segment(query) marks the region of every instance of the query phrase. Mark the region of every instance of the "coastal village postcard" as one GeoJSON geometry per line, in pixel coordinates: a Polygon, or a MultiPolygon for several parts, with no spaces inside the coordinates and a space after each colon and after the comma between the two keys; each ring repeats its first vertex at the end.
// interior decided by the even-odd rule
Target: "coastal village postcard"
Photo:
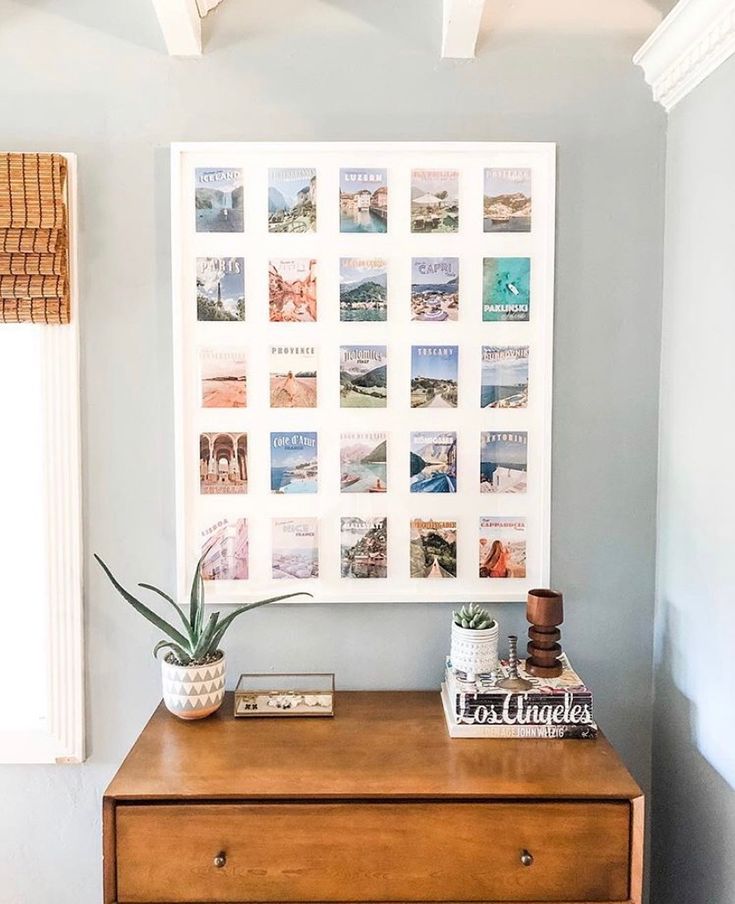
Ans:
{"type": "Polygon", "coordinates": [[[448,233],[457,232],[459,227],[459,174],[457,170],[415,169],[411,171],[411,232],[416,233],[448,233]]]}
{"type": "Polygon", "coordinates": [[[386,233],[388,226],[388,174],[386,169],[378,168],[342,168],[340,172],[340,233],[386,233]]]}
{"type": "Polygon", "coordinates": [[[245,352],[236,350],[203,348],[200,352],[200,364],[202,399],[202,408],[241,408],[247,405],[246,363],[245,352]]]}
{"type": "Polygon", "coordinates": [[[209,581],[238,580],[247,580],[249,576],[249,544],[247,519],[242,518],[230,519],[222,517],[201,531],[202,567],[202,579],[209,581]]]}
{"type": "Polygon", "coordinates": [[[317,291],[316,260],[308,258],[271,259],[269,266],[269,318],[271,322],[314,322],[317,318],[317,291]]]}
{"type": "Polygon", "coordinates": [[[387,434],[383,432],[351,432],[340,434],[340,493],[385,493],[387,489],[387,434]]]}
{"type": "Polygon", "coordinates": [[[457,522],[453,520],[426,520],[417,518],[410,521],[410,577],[415,578],[453,578],[457,576],[457,522]]]}
{"type": "Polygon", "coordinates": [[[315,408],[317,404],[317,380],[316,351],[314,346],[274,345],[271,347],[270,384],[270,404],[272,408],[315,408]]]}
{"type": "Polygon", "coordinates": [[[344,322],[383,321],[387,320],[387,261],[381,258],[340,258],[340,286],[339,290],[340,308],[340,320],[344,322]]]}
{"type": "Polygon", "coordinates": [[[195,168],[195,219],[197,232],[242,232],[244,227],[243,222],[243,178],[241,169],[195,168]]]}
{"type": "Polygon", "coordinates": [[[383,345],[349,345],[340,347],[340,406],[344,408],[361,407],[387,407],[387,347],[383,345]]]}
{"type": "Polygon", "coordinates": [[[482,408],[525,408],[528,404],[529,367],[529,346],[483,346],[481,352],[481,395],[480,404],[482,408]]]}
{"type": "Polygon", "coordinates": [[[415,321],[433,322],[454,321],[458,320],[459,300],[459,259],[455,257],[414,257],[412,261],[411,286],[411,319],[415,321]]]}
{"type": "Polygon", "coordinates": [[[483,232],[530,232],[532,219],[532,174],[530,168],[485,168],[484,179],[483,232]]]}
{"type": "Polygon", "coordinates": [[[316,432],[271,432],[271,491],[278,494],[305,493],[316,493],[318,488],[318,449],[316,432]]]}
{"type": "Polygon", "coordinates": [[[527,488],[527,431],[507,431],[503,432],[491,431],[481,433],[480,475],[480,491],[487,493],[525,493],[527,488]]]}
{"type": "Polygon", "coordinates": [[[247,433],[231,432],[211,433],[200,433],[200,455],[199,459],[200,475],[200,493],[205,494],[239,494],[247,492],[248,482],[247,455],[247,433]]]}
{"type": "Polygon", "coordinates": [[[341,551],[340,572],[342,578],[370,579],[387,578],[388,560],[388,538],[387,519],[383,517],[348,517],[340,518],[340,547],[341,551]]]}
{"type": "Polygon", "coordinates": [[[411,352],[411,408],[437,407],[442,408],[456,408],[458,403],[458,346],[414,345],[411,352]]]}
{"type": "Polygon", "coordinates": [[[245,321],[244,258],[218,258],[206,257],[196,259],[197,317],[198,321],[245,321]]]}
{"type": "Polygon", "coordinates": [[[319,574],[318,531],[318,519],[313,516],[303,518],[273,518],[272,523],[272,579],[304,579],[317,578],[319,574]]]}
{"type": "Polygon", "coordinates": [[[509,258],[484,258],[483,263],[483,279],[482,302],[483,320],[487,322],[505,322],[528,321],[530,312],[530,259],[526,257],[509,258]]]}
{"type": "Polygon", "coordinates": [[[479,578],[526,578],[526,520],[521,517],[482,517],[479,523],[479,578]]]}
{"type": "Polygon", "coordinates": [[[415,493],[457,493],[457,432],[433,432],[421,431],[411,433],[410,442],[410,492],[415,493]]]}
{"type": "Polygon", "coordinates": [[[312,168],[270,168],[269,172],[268,195],[268,230],[272,233],[308,233],[316,231],[317,215],[316,187],[317,181],[316,170],[312,168]]]}

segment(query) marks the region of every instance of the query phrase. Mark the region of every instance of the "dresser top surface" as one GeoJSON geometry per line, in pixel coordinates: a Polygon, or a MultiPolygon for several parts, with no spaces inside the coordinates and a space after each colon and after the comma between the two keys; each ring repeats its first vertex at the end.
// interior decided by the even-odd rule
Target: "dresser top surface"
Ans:
{"type": "Polygon", "coordinates": [[[439,692],[337,692],[334,718],[233,718],[233,694],[228,693],[219,712],[203,721],[183,722],[159,705],[106,791],[106,797],[117,799],[225,799],[409,799],[506,798],[633,799],[642,793],[606,739],[572,740],[453,739],[448,736],[439,692]]]}

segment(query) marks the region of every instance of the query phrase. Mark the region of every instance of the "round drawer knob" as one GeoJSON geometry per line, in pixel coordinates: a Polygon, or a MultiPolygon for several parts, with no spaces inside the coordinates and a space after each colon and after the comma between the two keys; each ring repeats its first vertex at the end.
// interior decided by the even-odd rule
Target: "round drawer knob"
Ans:
{"type": "Polygon", "coordinates": [[[223,868],[226,864],[226,855],[224,851],[221,851],[214,857],[213,861],[213,865],[217,868],[223,868]]]}
{"type": "Polygon", "coordinates": [[[524,867],[528,867],[532,865],[534,860],[533,855],[527,850],[523,850],[520,855],[520,862],[524,867]]]}

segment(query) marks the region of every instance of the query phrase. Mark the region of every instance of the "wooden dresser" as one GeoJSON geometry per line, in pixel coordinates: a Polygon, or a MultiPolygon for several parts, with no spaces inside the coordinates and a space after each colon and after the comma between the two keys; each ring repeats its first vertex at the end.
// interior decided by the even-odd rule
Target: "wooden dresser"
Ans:
{"type": "Polygon", "coordinates": [[[136,904],[263,902],[622,902],[641,904],[643,824],[643,795],[605,738],[589,741],[449,739],[438,692],[346,692],[338,694],[335,719],[233,719],[231,693],[218,714],[199,723],[183,723],[158,707],[104,796],[104,904],[136,904]]]}

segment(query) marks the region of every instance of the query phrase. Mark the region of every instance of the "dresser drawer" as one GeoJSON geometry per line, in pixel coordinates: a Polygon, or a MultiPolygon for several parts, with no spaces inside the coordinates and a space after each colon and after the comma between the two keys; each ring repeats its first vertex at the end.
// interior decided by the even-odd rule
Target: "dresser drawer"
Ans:
{"type": "Polygon", "coordinates": [[[493,901],[514,902],[627,901],[629,886],[630,803],[626,802],[599,802],[382,803],[117,804],[117,899],[122,904],[178,902],[371,902],[493,901]],[[528,866],[522,862],[523,851],[533,859],[528,866]],[[221,851],[224,855],[224,865],[214,864],[221,851]]]}

